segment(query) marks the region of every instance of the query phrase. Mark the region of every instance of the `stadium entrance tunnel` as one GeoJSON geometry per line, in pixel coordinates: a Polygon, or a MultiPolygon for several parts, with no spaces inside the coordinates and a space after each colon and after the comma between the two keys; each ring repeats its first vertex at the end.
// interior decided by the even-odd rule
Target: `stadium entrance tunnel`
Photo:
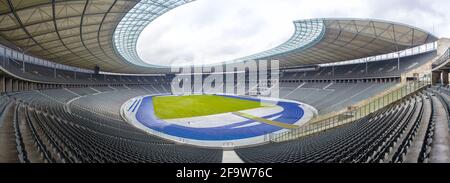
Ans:
{"type": "Polygon", "coordinates": [[[432,85],[448,85],[449,83],[449,71],[447,70],[437,70],[432,72],[432,85]]]}
{"type": "MultiPolygon", "coordinates": [[[[301,126],[305,124],[317,114],[316,109],[308,105],[294,101],[279,99],[247,97],[224,95],[214,95],[206,101],[200,101],[205,95],[192,96],[188,96],[190,102],[183,101],[185,110],[177,108],[173,114],[178,118],[170,118],[173,116],[162,116],[158,110],[172,110],[169,108],[165,108],[156,102],[160,97],[181,97],[167,95],[163,96],[159,95],[149,95],[134,98],[124,103],[121,108],[121,115],[124,120],[137,128],[146,132],[150,135],[157,136],[178,143],[201,147],[230,149],[264,144],[270,142],[271,135],[282,133],[301,126]],[[257,107],[244,107],[250,102],[261,103],[262,105],[257,107]],[[217,101],[221,102],[220,109],[212,105],[217,101]],[[192,115],[187,115],[186,111],[192,111],[192,115]],[[266,101],[274,105],[264,105],[266,101]],[[185,104],[187,103],[193,104],[190,106],[185,104]],[[210,105],[210,107],[204,107],[210,105]]],[[[175,103],[167,106],[174,106],[179,105],[175,103]]],[[[181,98],[174,98],[178,102],[181,98]]],[[[165,114],[170,114],[170,111],[165,114]]]]}

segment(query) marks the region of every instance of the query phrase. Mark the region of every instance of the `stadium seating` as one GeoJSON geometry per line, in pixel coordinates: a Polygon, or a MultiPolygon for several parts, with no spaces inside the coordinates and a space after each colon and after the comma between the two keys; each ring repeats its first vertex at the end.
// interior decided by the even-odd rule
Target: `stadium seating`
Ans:
{"type": "MultiPolygon", "coordinates": [[[[120,115],[120,108],[123,103],[134,97],[153,94],[171,94],[170,83],[174,75],[158,76],[127,76],[92,74],[53,69],[38,65],[25,64],[25,72],[23,62],[11,59],[3,67],[18,77],[38,79],[46,82],[82,84],[83,86],[69,86],[57,89],[45,89],[23,92],[10,92],[0,96],[0,112],[5,124],[0,130],[8,132],[5,139],[13,143],[4,143],[6,149],[11,149],[5,158],[9,161],[28,162],[174,162],[180,163],[222,162],[222,150],[197,148],[178,144],[147,134],[124,121],[120,115]]],[[[295,162],[305,163],[320,162],[348,162],[352,163],[379,162],[433,162],[438,154],[434,153],[436,134],[437,118],[450,115],[450,102],[448,98],[450,91],[447,87],[436,87],[413,95],[354,122],[326,131],[286,142],[273,142],[264,145],[234,150],[244,162],[256,163],[295,162]]],[[[335,79],[352,79],[386,77],[400,77],[401,73],[417,68],[437,53],[429,52],[424,54],[402,58],[400,71],[393,59],[368,63],[367,72],[365,63],[321,68],[317,71],[307,72],[285,72],[281,77],[279,86],[281,98],[299,101],[310,105],[318,109],[320,115],[340,110],[357,103],[395,86],[398,81],[365,81],[357,80],[339,82],[335,79]]],[[[244,82],[231,85],[235,89],[244,82]]],[[[247,87],[246,95],[250,93],[247,87]]]]}
{"type": "Polygon", "coordinates": [[[286,80],[305,79],[328,79],[332,78],[337,79],[345,79],[366,78],[389,77],[399,77],[401,73],[408,72],[406,71],[412,70],[422,65],[428,61],[432,58],[436,56],[436,51],[430,51],[422,54],[401,58],[400,63],[400,69],[398,69],[397,59],[384,60],[380,61],[368,62],[367,69],[366,73],[366,65],[365,63],[335,66],[334,67],[334,74],[333,71],[333,67],[331,66],[323,67],[316,71],[308,72],[291,72],[283,73],[282,79],[286,80]]]}
{"type": "Polygon", "coordinates": [[[427,116],[422,112],[427,107],[432,109],[433,103],[440,102],[434,98],[430,98],[430,95],[423,93],[410,97],[355,122],[317,134],[290,141],[240,149],[235,152],[246,162],[274,163],[277,162],[301,162],[305,163],[316,162],[403,162],[407,156],[413,155],[414,149],[409,147],[415,143],[423,144],[423,146],[415,147],[420,153],[413,157],[414,162],[427,162],[429,158],[431,149],[434,130],[433,125],[433,116],[437,115],[435,109],[427,116]],[[425,138],[417,138],[420,128],[426,129],[425,138]]]}
{"type": "Polygon", "coordinates": [[[164,83],[170,83],[172,76],[120,76],[112,75],[94,74],[79,72],[69,71],[61,69],[55,69],[48,67],[43,66],[29,63],[25,63],[25,67],[23,62],[11,58],[5,59],[0,55],[0,63],[1,67],[9,72],[14,75],[19,77],[36,81],[45,82],[59,83],[74,84],[107,84],[105,85],[114,84],[141,84],[164,83]]]}
{"type": "MultiPolygon", "coordinates": [[[[121,120],[104,115],[96,115],[101,113],[106,114],[118,113],[116,111],[112,112],[109,104],[99,108],[89,103],[81,107],[76,104],[70,106],[70,113],[64,105],[73,98],[79,97],[82,93],[77,90],[77,95],[66,89],[58,89],[54,90],[47,90],[27,92],[10,95],[16,101],[16,105],[11,105],[14,109],[14,118],[15,136],[17,144],[18,155],[21,162],[186,162],[221,162],[222,150],[203,149],[175,144],[156,137],[151,136],[129,125],[121,120]]],[[[128,93],[120,99],[126,100],[133,96],[142,95],[144,90],[128,93]]],[[[116,97],[125,92],[116,91],[110,91],[103,97],[116,97]]],[[[0,103],[6,103],[3,96],[0,103]]]]}
{"type": "Polygon", "coordinates": [[[396,83],[392,82],[382,83],[378,83],[372,82],[374,83],[280,83],[280,97],[282,98],[299,101],[310,105],[318,109],[320,114],[324,114],[341,109],[354,104],[386,90],[396,85],[396,83]]]}
{"type": "MultiPolygon", "coordinates": [[[[302,72],[284,72],[281,76],[280,80],[303,80],[307,79],[310,80],[331,79],[329,78],[338,79],[373,78],[382,77],[382,78],[391,77],[399,77],[401,73],[417,68],[436,56],[436,51],[432,51],[417,55],[401,58],[400,67],[400,71],[398,68],[396,59],[368,62],[367,68],[368,69],[366,73],[366,64],[363,63],[337,66],[331,67],[332,66],[323,67],[316,71],[302,72]]],[[[8,58],[6,62],[0,55],[0,60],[2,67],[17,76],[24,78],[46,82],[83,84],[98,84],[102,83],[109,84],[148,84],[157,83],[167,85],[169,84],[174,76],[167,75],[165,76],[120,76],[112,75],[92,74],[79,72],[67,71],[60,69],[55,69],[39,65],[29,63],[25,63],[25,68],[23,65],[24,63],[20,61],[8,58]]]]}

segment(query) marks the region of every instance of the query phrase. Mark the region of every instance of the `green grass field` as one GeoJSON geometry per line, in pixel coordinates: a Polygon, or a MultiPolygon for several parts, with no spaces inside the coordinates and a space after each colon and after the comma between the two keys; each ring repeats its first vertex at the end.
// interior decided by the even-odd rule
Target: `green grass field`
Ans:
{"type": "Polygon", "coordinates": [[[153,98],[153,103],[156,116],[161,119],[169,119],[184,118],[202,116],[225,113],[257,108],[262,107],[261,103],[253,101],[239,99],[220,96],[210,95],[193,95],[191,96],[161,96],[153,98]]]}

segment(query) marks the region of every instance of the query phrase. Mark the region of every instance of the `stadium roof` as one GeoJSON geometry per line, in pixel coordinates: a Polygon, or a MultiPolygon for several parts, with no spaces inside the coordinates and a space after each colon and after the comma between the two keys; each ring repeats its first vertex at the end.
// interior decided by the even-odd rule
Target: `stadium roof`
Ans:
{"type": "MultiPolygon", "coordinates": [[[[169,71],[158,66],[149,64],[141,60],[137,54],[136,45],[139,35],[145,27],[158,17],[174,8],[193,0],[97,0],[93,1],[85,0],[61,1],[51,0],[0,0],[0,43],[8,45],[14,45],[24,52],[63,64],[91,69],[96,65],[100,66],[103,71],[129,73],[160,73],[169,71]]],[[[253,59],[280,59],[280,67],[286,67],[336,62],[361,58],[389,53],[436,41],[436,37],[429,33],[418,28],[402,24],[377,20],[351,19],[309,19],[309,20],[294,21],[296,30],[293,36],[285,43],[273,49],[260,53],[231,61],[236,62],[253,59]]]]}
{"type": "MultiPolygon", "coordinates": [[[[112,72],[137,73],[154,73],[160,71],[137,66],[125,61],[115,50],[113,40],[114,31],[121,20],[138,3],[143,3],[147,6],[149,11],[141,11],[140,14],[152,14],[158,9],[164,9],[169,10],[184,1],[176,0],[167,1],[147,0],[74,0],[67,1],[46,0],[0,0],[0,40],[2,44],[11,47],[12,44],[22,52],[36,56],[59,63],[83,68],[92,69],[98,64],[102,70],[112,72]]],[[[159,16],[166,11],[162,11],[159,13],[154,13],[155,17],[159,16]]],[[[136,19],[145,17],[133,17],[136,19]]],[[[134,28],[132,31],[137,32],[134,28]]]]}
{"type": "Polygon", "coordinates": [[[280,67],[293,67],[301,65],[312,65],[337,62],[362,58],[396,52],[428,43],[435,42],[438,38],[427,32],[415,27],[397,23],[378,20],[364,19],[310,19],[306,20],[295,21],[295,33],[288,41],[275,48],[253,55],[234,60],[236,62],[247,60],[273,60],[271,59],[280,60],[280,67]]]}

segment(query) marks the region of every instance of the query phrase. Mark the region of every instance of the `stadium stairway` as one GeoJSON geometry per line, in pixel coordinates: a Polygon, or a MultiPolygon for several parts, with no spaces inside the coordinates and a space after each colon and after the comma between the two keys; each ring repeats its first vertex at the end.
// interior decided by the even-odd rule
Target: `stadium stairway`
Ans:
{"type": "Polygon", "coordinates": [[[404,146],[403,145],[404,149],[401,149],[400,152],[402,155],[400,161],[403,160],[403,162],[408,163],[416,163],[418,162],[418,158],[421,152],[423,146],[426,139],[427,129],[432,119],[433,107],[432,101],[429,99],[429,95],[425,95],[423,99],[424,105],[423,109],[422,118],[420,121],[414,128],[411,135],[404,146]]]}
{"type": "Polygon", "coordinates": [[[222,163],[243,163],[243,162],[239,156],[238,156],[234,150],[224,150],[223,153],[222,159],[222,163]]]}
{"type": "Polygon", "coordinates": [[[435,95],[431,96],[435,102],[434,101],[435,107],[434,105],[435,112],[434,116],[435,120],[435,130],[430,155],[431,156],[430,161],[432,163],[450,163],[450,148],[449,150],[450,144],[449,123],[449,109],[448,96],[438,91],[433,90],[435,95]]]}
{"type": "Polygon", "coordinates": [[[0,162],[8,163],[12,163],[20,161],[19,160],[17,154],[16,142],[15,133],[14,127],[12,122],[14,118],[14,104],[5,100],[0,100],[0,111],[2,115],[1,114],[0,121],[0,162]]]}

